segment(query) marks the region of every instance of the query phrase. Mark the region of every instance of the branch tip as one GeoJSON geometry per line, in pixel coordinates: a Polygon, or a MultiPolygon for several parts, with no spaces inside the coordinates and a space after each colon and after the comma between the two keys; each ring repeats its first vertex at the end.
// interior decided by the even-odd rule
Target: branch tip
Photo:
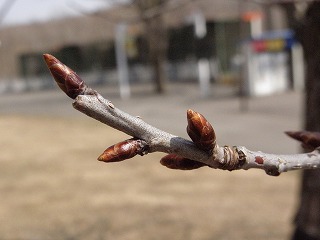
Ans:
{"type": "Polygon", "coordinates": [[[85,94],[91,94],[91,95],[95,93],[96,92],[86,86],[84,82],[72,69],[63,64],[63,63],[53,56],[49,54],[43,54],[44,59],[51,74],[62,91],[64,91],[70,98],[75,99],[78,95],[85,94]]]}
{"type": "Polygon", "coordinates": [[[318,148],[320,145],[320,132],[301,131],[286,131],[285,133],[292,138],[296,140],[301,142],[303,147],[307,149],[313,149],[311,150],[318,148]]]}

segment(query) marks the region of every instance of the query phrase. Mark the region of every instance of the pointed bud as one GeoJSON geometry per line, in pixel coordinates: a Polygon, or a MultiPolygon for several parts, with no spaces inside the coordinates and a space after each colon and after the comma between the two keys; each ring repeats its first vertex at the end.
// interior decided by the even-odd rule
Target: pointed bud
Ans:
{"type": "Polygon", "coordinates": [[[57,59],[51,55],[49,54],[44,54],[43,56],[46,63],[53,77],[60,88],[63,91],[71,98],[74,99],[79,95],[83,94],[87,92],[94,91],[92,90],[88,91],[89,89],[85,84],[83,80],[71,69],[62,63],[57,59]]]}
{"type": "Polygon", "coordinates": [[[189,159],[181,157],[177,155],[173,154],[168,154],[160,160],[160,163],[168,168],[172,169],[185,170],[190,170],[197,169],[204,166],[208,166],[206,164],[189,159]]]}
{"type": "Polygon", "coordinates": [[[106,149],[98,158],[99,161],[110,162],[117,162],[132,158],[138,154],[143,155],[147,153],[147,146],[145,142],[141,140],[137,139],[131,139],[124,141],[116,144],[106,149]]]}
{"type": "Polygon", "coordinates": [[[207,151],[211,151],[215,148],[216,144],[216,136],[213,128],[209,122],[208,122],[204,116],[190,109],[187,112],[187,122],[188,120],[187,132],[190,137],[192,140],[197,146],[203,150],[207,151]]]}
{"type": "Polygon", "coordinates": [[[307,149],[312,149],[312,150],[319,147],[320,145],[320,132],[302,131],[287,131],[286,134],[292,138],[301,142],[303,147],[307,149]]]}

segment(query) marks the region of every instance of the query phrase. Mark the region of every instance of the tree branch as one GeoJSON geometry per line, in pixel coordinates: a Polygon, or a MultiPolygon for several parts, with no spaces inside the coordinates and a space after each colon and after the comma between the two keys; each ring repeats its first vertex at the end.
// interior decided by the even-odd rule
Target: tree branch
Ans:
{"type": "Polygon", "coordinates": [[[191,159],[197,159],[202,162],[208,164],[210,163],[210,155],[196,147],[192,142],[168,133],[154,127],[146,123],[142,119],[130,115],[116,108],[111,101],[105,99],[100,95],[80,95],[75,98],[73,107],[83,113],[109,126],[125,133],[131,136],[144,141],[148,147],[148,152],[144,153],[159,152],[173,153],[191,159]]]}
{"type": "Polygon", "coordinates": [[[220,147],[216,142],[216,136],[214,130],[209,122],[200,114],[189,109],[187,112],[187,118],[188,122],[187,131],[192,141],[187,140],[163,131],[148,124],[138,117],[132,116],[115,107],[111,101],[104,98],[96,91],[88,87],[84,82],[76,73],[49,54],[44,54],[44,58],[52,75],[60,88],[70,97],[74,99],[73,107],[83,113],[109,126],[125,133],[133,137],[133,138],[116,144],[108,148],[99,156],[98,160],[106,162],[116,162],[125,160],[133,157],[138,154],[143,155],[154,152],[160,152],[169,153],[159,161],[169,168],[187,170],[194,169],[205,166],[232,171],[240,169],[247,170],[251,168],[256,168],[265,170],[268,175],[277,176],[284,172],[299,169],[314,169],[320,167],[320,150],[315,147],[320,147],[320,134],[305,132],[287,132],[288,135],[302,142],[306,145],[310,146],[315,150],[309,153],[288,155],[278,155],[252,151],[242,146],[228,146],[220,147]]]}

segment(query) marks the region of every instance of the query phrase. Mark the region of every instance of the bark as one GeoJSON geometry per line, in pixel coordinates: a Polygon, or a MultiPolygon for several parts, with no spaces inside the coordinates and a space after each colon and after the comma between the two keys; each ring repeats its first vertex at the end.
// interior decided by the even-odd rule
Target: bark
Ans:
{"type": "MultiPolygon", "coordinates": [[[[303,47],[305,56],[306,70],[305,88],[306,92],[305,97],[305,129],[311,131],[320,131],[320,66],[320,50],[319,46],[320,40],[320,2],[314,2],[309,5],[304,18],[297,29],[297,37],[300,41],[303,47]]],[[[300,196],[300,201],[295,221],[296,228],[292,239],[296,240],[309,239],[320,239],[320,170],[305,170],[303,173],[300,196]]]]}

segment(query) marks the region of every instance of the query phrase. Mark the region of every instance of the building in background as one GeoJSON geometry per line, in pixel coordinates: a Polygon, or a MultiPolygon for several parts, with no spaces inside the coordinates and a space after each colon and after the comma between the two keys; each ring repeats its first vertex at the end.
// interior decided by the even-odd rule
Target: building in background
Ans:
{"type": "MultiPolygon", "coordinates": [[[[131,81],[149,81],[152,74],[148,69],[147,48],[145,40],[141,35],[141,22],[133,20],[138,18],[135,9],[125,6],[119,6],[88,15],[40,23],[2,28],[0,32],[0,91],[41,88],[51,84],[47,70],[42,59],[42,53],[50,53],[56,56],[70,67],[86,76],[88,80],[97,83],[109,83],[117,81],[115,51],[115,31],[117,24],[126,22],[127,26],[126,49],[130,70],[131,81]]],[[[263,7],[246,1],[205,0],[194,2],[187,1],[178,8],[170,9],[163,13],[169,30],[168,66],[169,78],[174,81],[185,80],[197,80],[197,59],[208,59],[210,70],[210,81],[231,82],[235,80],[234,74],[237,70],[237,58],[241,49],[241,40],[263,31],[270,24],[270,20],[266,21],[263,7]],[[205,21],[205,33],[199,38],[195,31],[196,23],[194,15],[200,13],[205,21]],[[249,19],[248,13],[255,13],[249,19]]],[[[286,23],[280,9],[273,6],[272,29],[285,29],[286,23]]]]}

